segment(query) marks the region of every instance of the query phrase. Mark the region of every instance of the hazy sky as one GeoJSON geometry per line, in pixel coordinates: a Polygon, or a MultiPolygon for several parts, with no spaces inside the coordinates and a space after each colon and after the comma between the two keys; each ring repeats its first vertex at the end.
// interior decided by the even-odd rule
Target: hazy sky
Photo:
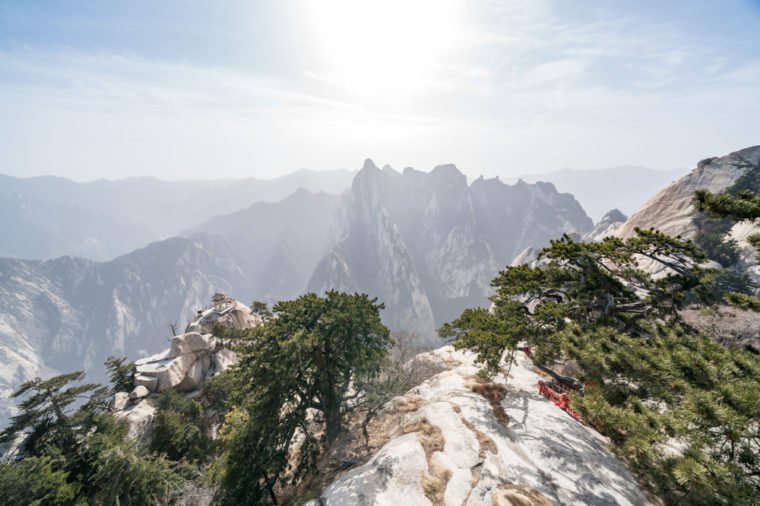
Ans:
{"type": "Polygon", "coordinates": [[[693,167],[699,159],[760,143],[760,1],[584,1],[414,0],[142,1],[0,1],[0,172],[20,176],[51,174],[82,180],[147,175],[168,179],[258,176],[270,177],[299,168],[359,168],[365,157],[400,168],[411,166],[426,170],[437,164],[453,162],[469,175],[511,175],[572,167],[592,169],[632,163],[657,168],[693,167]]]}

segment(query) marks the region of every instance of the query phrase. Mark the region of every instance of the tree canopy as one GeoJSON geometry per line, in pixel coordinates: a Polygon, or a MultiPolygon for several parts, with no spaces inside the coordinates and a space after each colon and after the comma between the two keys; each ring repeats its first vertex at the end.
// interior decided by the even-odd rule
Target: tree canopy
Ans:
{"type": "Polygon", "coordinates": [[[572,396],[573,408],[613,441],[616,451],[630,461],[657,493],[671,503],[712,504],[716,503],[751,504],[758,499],[758,475],[760,471],[760,384],[760,360],[752,353],[719,345],[682,322],[678,312],[685,304],[708,298],[719,272],[703,267],[704,256],[692,242],[655,232],[639,230],[633,239],[608,238],[598,243],[582,243],[563,236],[541,252],[539,263],[506,268],[493,281],[492,309],[469,309],[439,331],[443,336],[456,337],[456,347],[473,349],[490,374],[507,365],[516,346],[523,341],[533,347],[535,360],[552,366],[571,361],[579,371],[579,380],[587,385],[583,393],[572,396]]]}
{"type": "MultiPolygon", "coordinates": [[[[273,308],[273,316],[266,324],[252,329],[243,339],[240,362],[226,374],[233,378],[228,402],[244,410],[227,429],[227,450],[220,460],[220,501],[227,504],[262,504],[276,501],[276,485],[282,481],[295,482],[312,466],[322,443],[331,444],[341,431],[344,417],[351,406],[350,401],[361,394],[353,386],[378,372],[380,362],[392,343],[388,329],[381,322],[379,312],[383,305],[363,294],[347,294],[330,290],[324,298],[310,293],[292,301],[279,302],[273,308]],[[294,441],[298,448],[295,462],[289,460],[294,441]],[[324,430],[320,431],[314,417],[324,417],[324,430]]],[[[219,378],[229,385],[229,379],[219,378]]]]}
{"type": "Polygon", "coordinates": [[[110,388],[96,384],[80,383],[84,376],[83,371],[64,374],[44,380],[35,378],[22,384],[12,397],[20,399],[19,412],[0,436],[4,442],[23,435],[23,458],[19,461],[0,464],[0,501],[4,504],[64,505],[85,504],[111,504],[134,505],[165,504],[171,502],[184,478],[162,455],[150,454],[128,439],[126,426],[106,410],[110,394],[123,388],[122,375],[112,373],[124,369],[125,360],[109,359],[107,364],[116,383],[110,388]]]}

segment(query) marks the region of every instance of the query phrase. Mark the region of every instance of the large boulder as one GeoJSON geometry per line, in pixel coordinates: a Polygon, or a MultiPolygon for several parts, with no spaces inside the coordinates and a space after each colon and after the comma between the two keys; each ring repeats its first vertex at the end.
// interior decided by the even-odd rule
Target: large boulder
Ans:
{"type": "Polygon", "coordinates": [[[169,354],[170,357],[177,357],[181,355],[192,353],[198,353],[210,351],[214,348],[215,340],[211,334],[201,334],[197,332],[189,332],[184,334],[179,335],[172,338],[169,354]]]}
{"type": "Polygon", "coordinates": [[[134,385],[139,386],[141,385],[146,387],[149,391],[153,392],[157,390],[158,382],[158,378],[154,376],[150,376],[143,374],[136,374],[134,378],[134,385]]]}
{"type": "Polygon", "coordinates": [[[198,357],[190,366],[186,372],[181,382],[174,386],[175,389],[180,392],[188,392],[199,388],[204,378],[206,370],[208,369],[207,363],[208,357],[198,357]]]}
{"type": "Polygon", "coordinates": [[[160,392],[170,388],[176,388],[181,391],[187,391],[197,388],[206,374],[211,364],[211,356],[216,344],[215,338],[209,334],[201,334],[197,332],[190,332],[173,337],[170,349],[158,354],[136,362],[136,371],[135,384],[143,386],[153,392],[160,392]]]}
{"type": "Polygon", "coordinates": [[[129,394],[125,392],[116,392],[111,402],[111,409],[114,411],[120,411],[126,408],[129,401],[129,394]]]}
{"type": "Polygon", "coordinates": [[[129,398],[133,400],[140,399],[144,398],[148,396],[150,392],[146,387],[142,385],[137,385],[129,395],[129,398]]]}

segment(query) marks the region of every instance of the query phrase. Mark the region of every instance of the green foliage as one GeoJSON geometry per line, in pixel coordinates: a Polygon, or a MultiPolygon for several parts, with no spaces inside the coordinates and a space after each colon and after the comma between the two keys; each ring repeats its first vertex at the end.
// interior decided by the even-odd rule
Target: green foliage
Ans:
{"type": "MultiPolygon", "coordinates": [[[[739,257],[735,241],[723,241],[722,238],[731,227],[733,221],[753,221],[760,218],[760,167],[754,167],[749,170],[729,189],[719,194],[713,194],[704,190],[695,191],[694,202],[698,210],[703,212],[707,218],[713,218],[712,224],[703,217],[700,226],[700,236],[709,244],[717,247],[712,250],[706,250],[709,256],[725,265],[732,265],[738,263],[739,257]],[[720,260],[728,248],[733,250],[731,258],[720,260]],[[718,229],[713,238],[709,231],[713,228],[718,229]],[[731,264],[722,263],[733,260],[731,264]]],[[[754,287],[744,276],[724,286],[722,296],[730,303],[742,308],[756,311],[760,310],[760,296],[753,294],[754,287]]],[[[760,259],[760,234],[752,234],[746,240],[758,253],[758,259],[760,259]]]]}
{"type": "Polygon", "coordinates": [[[152,451],[162,453],[174,461],[185,459],[189,461],[203,461],[209,454],[211,443],[203,430],[203,409],[200,403],[194,400],[189,400],[171,388],[160,394],[156,402],[157,411],[153,424],[153,432],[150,445],[152,451]]]}
{"type": "Polygon", "coordinates": [[[21,432],[28,432],[24,447],[33,455],[43,455],[54,448],[66,454],[74,451],[84,430],[90,427],[85,423],[90,418],[96,406],[88,404],[77,410],[73,410],[73,403],[88,393],[102,394],[102,388],[95,384],[69,385],[84,379],[84,373],[80,371],[53,377],[47,380],[36,378],[23,383],[12,395],[13,398],[25,397],[19,404],[20,413],[12,418],[11,424],[0,435],[0,441],[7,441],[21,432]]]}
{"type": "Polygon", "coordinates": [[[681,322],[678,311],[688,301],[708,299],[718,273],[699,267],[704,258],[693,243],[652,231],[639,231],[632,239],[607,239],[600,243],[578,243],[566,237],[551,243],[541,254],[544,265],[508,267],[492,283],[495,289],[492,310],[472,309],[441,329],[443,335],[457,337],[457,346],[474,350],[488,373],[502,367],[501,357],[512,352],[521,339],[534,346],[535,360],[546,363],[556,358],[570,359],[580,368],[580,379],[588,385],[583,395],[573,396],[573,407],[613,441],[616,451],[632,463],[668,502],[688,504],[751,504],[758,499],[758,475],[760,471],[760,437],[756,431],[760,421],[760,358],[746,351],[721,347],[681,322]],[[665,271],[655,279],[638,266],[642,261],[653,262],[665,271]],[[667,451],[668,446],[676,446],[681,451],[667,451]]]}
{"type": "Polygon", "coordinates": [[[167,504],[172,501],[174,490],[185,480],[164,460],[144,453],[132,441],[126,440],[127,430],[124,422],[119,422],[105,409],[109,395],[109,389],[95,384],[74,384],[83,378],[83,373],[75,372],[43,380],[36,378],[25,383],[13,394],[13,398],[24,398],[19,404],[20,412],[2,434],[6,441],[21,433],[26,437],[22,448],[26,457],[20,461],[0,465],[0,496],[6,504],[167,504]]]}
{"type": "Polygon", "coordinates": [[[128,361],[126,357],[118,358],[110,355],[105,361],[105,365],[112,388],[111,389],[113,393],[120,392],[130,392],[134,386],[134,377],[136,370],[134,362],[128,361]]]}
{"type": "Polygon", "coordinates": [[[174,470],[170,462],[163,457],[153,457],[142,454],[133,441],[127,441],[117,445],[108,446],[98,453],[95,463],[95,472],[90,478],[94,491],[92,498],[96,504],[146,505],[169,504],[177,497],[180,488],[184,481],[183,477],[174,470]]]}
{"type": "Polygon", "coordinates": [[[245,421],[230,431],[225,445],[224,468],[218,469],[219,501],[225,504],[263,504],[275,502],[275,485],[283,479],[294,483],[313,465],[320,448],[315,423],[307,418],[309,407],[318,410],[325,416],[324,438],[329,445],[341,430],[343,419],[349,407],[350,385],[377,374],[380,363],[391,343],[388,329],[381,323],[379,311],[383,306],[365,295],[353,295],[332,291],[324,297],[308,294],[292,301],[278,302],[273,309],[273,317],[264,325],[250,330],[240,351],[242,356],[239,364],[221,376],[234,376],[228,402],[246,411],[245,421]],[[301,442],[292,467],[288,468],[289,448],[297,431],[301,436],[301,442]]]}
{"type": "Polygon", "coordinates": [[[267,302],[256,300],[251,303],[250,308],[253,314],[255,314],[261,317],[266,320],[272,316],[272,311],[270,311],[267,302]]]}
{"type": "Polygon", "coordinates": [[[755,190],[744,190],[736,192],[728,191],[718,194],[713,194],[703,190],[699,190],[695,192],[695,200],[698,210],[707,212],[716,217],[727,217],[736,221],[753,220],[760,217],[760,194],[755,190]]]}
{"type": "Polygon", "coordinates": [[[67,471],[53,469],[53,459],[49,457],[28,457],[17,463],[0,463],[0,494],[3,504],[28,505],[32,506],[51,505],[72,505],[78,494],[78,484],[69,482],[67,471]]]}

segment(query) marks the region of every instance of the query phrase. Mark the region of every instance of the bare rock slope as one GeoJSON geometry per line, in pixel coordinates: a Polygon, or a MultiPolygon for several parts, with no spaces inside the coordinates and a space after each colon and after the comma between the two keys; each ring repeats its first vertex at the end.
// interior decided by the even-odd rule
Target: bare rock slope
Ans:
{"type": "MultiPolygon", "coordinates": [[[[760,191],[757,185],[760,180],[760,146],[753,146],[723,156],[702,160],[693,171],[674,182],[655,195],[612,234],[619,237],[632,237],[636,228],[645,229],[654,228],[670,235],[694,240],[700,230],[699,214],[693,204],[694,191],[705,190],[716,193],[731,189],[744,178],[752,178],[747,184],[752,191],[760,191]]],[[[746,240],[749,235],[760,232],[760,226],[755,223],[744,222],[735,224],[722,240],[735,239],[741,256],[740,268],[756,280],[760,279],[760,269],[754,249],[746,240]]]]}
{"type": "Polygon", "coordinates": [[[413,400],[419,403],[419,408],[406,414],[390,439],[367,463],[342,475],[324,490],[320,501],[328,506],[369,505],[489,505],[526,504],[639,505],[650,504],[626,466],[606,449],[604,438],[591,428],[582,424],[538,394],[536,384],[540,378],[533,370],[531,361],[520,352],[511,371],[506,394],[495,403],[478,393],[474,355],[447,347],[430,352],[429,356],[447,365],[450,369],[435,376],[393,403],[400,404],[413,400]]]}

